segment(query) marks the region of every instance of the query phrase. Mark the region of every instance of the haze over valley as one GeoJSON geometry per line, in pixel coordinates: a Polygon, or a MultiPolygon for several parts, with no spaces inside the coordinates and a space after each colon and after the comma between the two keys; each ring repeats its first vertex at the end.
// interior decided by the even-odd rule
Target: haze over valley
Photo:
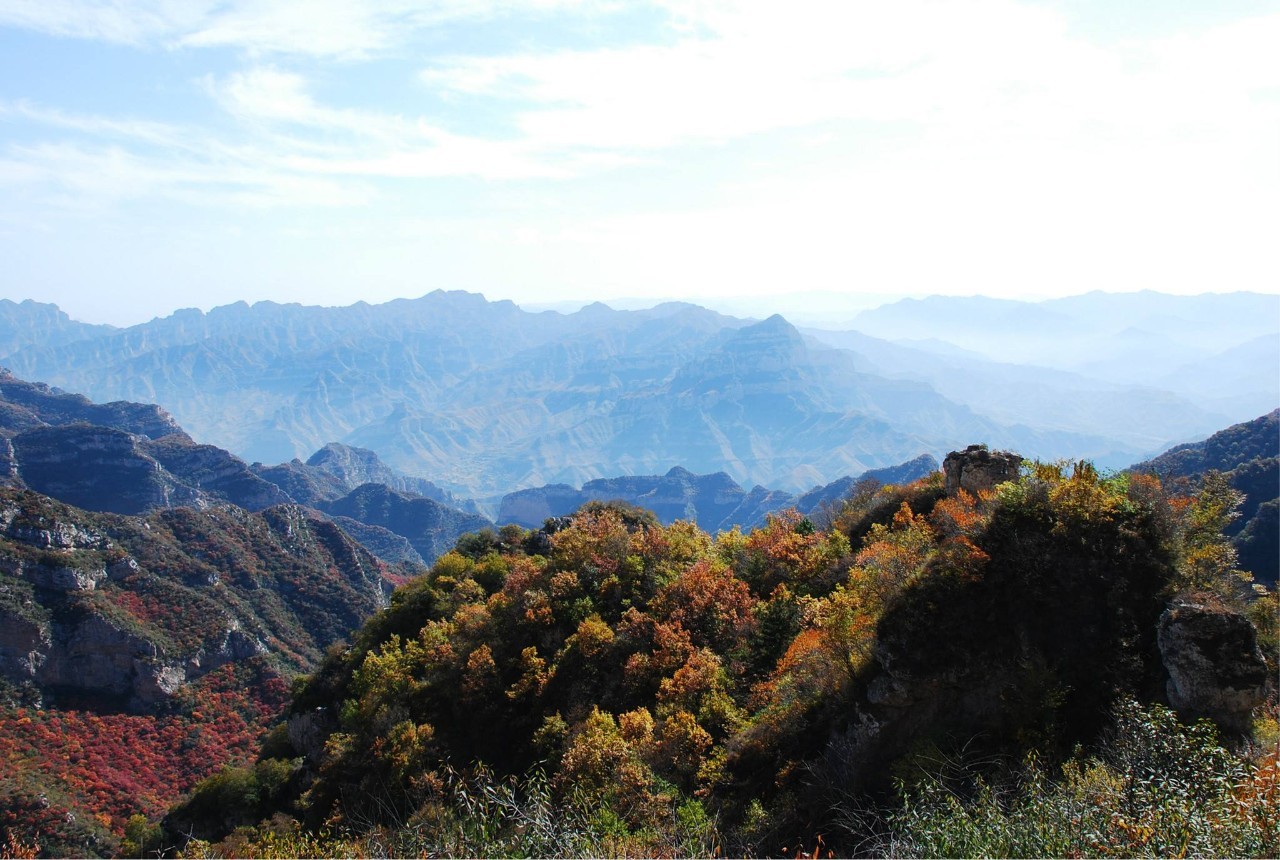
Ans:
{"type": "Polygon", "coordinates": [[[929,453],[936,458],[975,439],[1045,459],[1083,457],[1116,468],[1275,407],[1280,346],[1280,297],[1261,295],[1094,294],[1044,303],[960,299],[908,300],[865,312],[856,320],[863,330],[798,329],[779,314],[764,320],[734,318],[684,303],[620,312],[598,303],[571,313],[531,312],[473,294],[436,292],[418,299],[332,308],[242,302],[205,313],[192,309],[124,329],[75,322],[51,305],[3,302],[3,364],[22,378],[46,382],[93,398],[157,403],[198,438],[265,465],[306,457],[332,441],[368,449],[402,473],[427,478],[463,498],[483,499],[526,488],[628,475],[657,475],[678,467],[795,493],[929,453]]]}
{"type": "Polygon", "coordinates": [[[1280,857],[1280,71],[1280,0],[1151,3],[1045,0],[311,0],[0,0],[0,857],[1280,857]]]}

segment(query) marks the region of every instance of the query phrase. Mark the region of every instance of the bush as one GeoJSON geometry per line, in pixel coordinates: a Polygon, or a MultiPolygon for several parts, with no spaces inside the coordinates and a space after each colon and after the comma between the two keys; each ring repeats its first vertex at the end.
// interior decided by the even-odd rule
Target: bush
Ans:
{"type": "Polygon", "coordinates": [[[889,833],[874,850],[893,856],[1212,856],[1273,857],[1280,853],[1280,783],[1275,750],[1253,762],[1222,747],[1211,722],[1183,725],[1171,711],[1158,705],[1146,709],[1128,700],[1117,706],[1114,725],[1095,758],[1075,758],[1062,767],[1057,779],[1050,780],[1034,758],[1029,759],[1018,780],[995,785],[975,776],[966,781],[935,774],[908,788],[903,786],[901,806],[888,816],[889,833]]]}

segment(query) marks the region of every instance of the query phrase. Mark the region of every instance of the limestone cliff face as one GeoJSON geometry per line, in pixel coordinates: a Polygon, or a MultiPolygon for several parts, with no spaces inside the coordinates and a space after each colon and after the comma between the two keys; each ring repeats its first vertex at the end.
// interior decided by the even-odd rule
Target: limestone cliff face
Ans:
{"type": "Polygon", "coordinates": [[[118,429],[91,425],[67,425],[35,428],[16,435],[12,440],[22,480],[32,489],[86,509],[127,514],[136,514],[158,508],[180,505],[207,506],[209,500],[195,488],[182,482],[147,452],[141,437],[118,429]]]}
{"type": "Polygon", "coordinates": [[[96,529],[69,520],[34,519],[17,503],[12,501],[0,507],[0,528],[4,537],[0,554],[1,589],[6,600],[0,604],[0,673],[11,681],[28,683],[45,690],[72,690],[126,703],[135,710],[144,710],[173,694],[187,678],[188,667],[176,660],[166,660],[164,650],[137,625],[115,615],[93,611],[93,602],[80,600],[106,581],[138,570],[136,561],[126,556],[107,564],[97,564],[103,552],[114,548],[109,538],[96,529]]]}
{"type": "Polygon", "coordinates": [[[297,505],[275,506],[258,515],[233,507],[203,511],[188,508],[159,512],[145,519],[85,512],[29,491],[0,488],[0,677],[52,705],[65,698],[88,705],[148,712],[187,684],[223,664],[267,655],[294,671],[309,669],[329,643],[348,633],[386,602],[383,566],[332,523],[297,505]]]}
{"type": "Polygon", "coordinates": [[[257,475],[240,459],[215,446],[196,444],[164,411],[153,405],[123,402],[93,404],[84,398],[22,381],[0,370],[0,483],[23,485],[89,510],[130,514],[183,505],[202,508],[216,502],[229,502],[253,511],[293,501],[285,491],[257,475]]]}
{"type": "Polygon", "coordinates": [[[0,484],[9,485],[17,485],[21,483],[19,475],[15,451],[11,440],[7,437],[0,437],[0,484]]]}
{"type": "Polygon", "coordinates": [[[243,461],[223,449],[210,445],[196,444],[186,437],[173,435],[144,444],[145,450],[168,472],[205,495],[235,504],[249,510],[261,510],[276,505],[289,503],[293,500],[280,488],[253,473],[243,461]]]}
{"type": "Polygon", "coordinates": [[[39,426],[62,426],[80,423],[114,428],[128,433],[153,439],[175,434],[182,436],[187,435],[168,412],[155,405],[120,401],[97,405],[81,395],[67,393],[40,383],[30,383],[17,378],[0,367],[0,429],[19,430],[39,426]]]}

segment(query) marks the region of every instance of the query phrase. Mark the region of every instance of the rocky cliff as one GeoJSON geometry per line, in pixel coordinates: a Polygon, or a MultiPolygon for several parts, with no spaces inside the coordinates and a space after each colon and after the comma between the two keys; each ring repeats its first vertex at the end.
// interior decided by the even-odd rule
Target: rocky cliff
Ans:
{"type": "Polygon", "coordinates": [[[320,449],[306,461],[306,466],[334,477],[349,491],[366,484],[382,484],[395,491],[431,499],[445,505],[473,514],[479,513],[472,500],[460,498],[427,479],[405,475],[389,467],[371,450],[330,442],[320,449]]]}
{"type": "Polygon", "coordinates": [[[251,466],[219,447],[194,442],[169,416],[157,407],[131,403],[93,404],[84,398],[22,381],[5,372],[0,373],[0,483],[27,487],[87,510],[133,515],[182,506],[204,509],[227,503],[255,512],[294,501],[319,510],[337,503],[337,518],[347,532],[388,562],[413,566],[434,560],[464,532],[489,525],[488,520],[432,500],[431,505],[407,506],[408,499],[430,495],[475,509],[474,502],[458,500],[428,480],[401,475],[384,465],[373,452],[332,443],[304,463],[296,460],[276,467],[251,466]],[[382,521],[360,522],[368,503],[341,500],[374,478],[405,499],[397,508],[417,511],[412,515],[393,514],[394,529],[385,528],[382,521]]]}
{"type": "Polygon", "coordinates": [[[1247,617],[1218,605],[1179,600],[1171,604],[1159,620],[1158,642],[1163,663],[1168,674],[1167,691],[1169,703],[1188,719],[1207,717],[1232,733],[1242,735],[1251,731],[1252,711],[1264,703],[1268,678],[1266,663],[1257,643],[1257,632],[1247,617]]]}
{"type": "Polygon", "coordinates": [[[128,514],[181,505],[204,507],[217,502],[228,502],[253,510],[291,501],[287,494],[253,474],[240,459],[214,446],[196,444],[167,413],[153,405],[123,402],[95,404],[82,397],[18,379],[0,371],[0,471],[9,484],[20,484],[86,509],[128,514]]]}
{"type": "Polygon", "coordinates": [[[962,489],[970,494],[975,495],[982,491],[991,489],[1002,483],[1017,479],[1023,458],[1019,454],[1003,451],[991,451],[984,445],[972,445],[961,451],[953,451],[944,459],[945,488],[948,495],[955,495],[962,489]]]}
{"type": "Polygon", "coordinates": [[[29,491],[2,489],[0,493],[0,678],[36,694],[48,704],[67,698],[82,706],[148,710],[175,694],[183,685],[228,662],[270,652],[281,670],[296,671],[311,665],[329,643],[346,634],[383,603],[387,589],[381,564],[331,524],[296,506],[278,506],[258,515],[232,509],[204,512],[188,509],[159,512],[144,519],[89,513],[29,491]]]}
{"type": "MultiPolygon", "coordinates": [[[[418,557],[429,563],[452,548],[461,534],[492,526],[488,519],[451,508],[430,499],[398,492],[382,484],[365,484],[338,500],[319,504],[320,509],[337,518],[348,518],[369,526],[377,527],[405,539],[418,557]]],[[[412,559],[404,551],[404,547],[396,542],[382,550],[393,553],[386,558],[412,559]]],[[[385,541],[385,536],[379,536],[379,541],[385,541]]],[[[384,544],[374,543],[381,548],[384,544]]]]}
{"type": "Polygon", "coordinates": [[[22,381],[5,369],[0,368],[0,429],[18,430],[39,426],[62,426],[72,424],[88,424],[113,428],[135,435],[155,439],[174,434],[187,435],[169,413],[155,405],[123,401],[97,404],[78,394],[71,394],[43,384],[22,381]]]}

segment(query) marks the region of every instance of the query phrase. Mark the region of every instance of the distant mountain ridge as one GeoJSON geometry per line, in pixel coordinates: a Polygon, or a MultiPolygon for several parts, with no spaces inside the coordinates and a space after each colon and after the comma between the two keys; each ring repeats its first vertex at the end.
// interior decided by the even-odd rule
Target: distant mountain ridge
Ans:
{"type": "Polygon", "coordinates": [[[1280,295],[1241,292],[1220,294],[1170,295],[1147,290],[1129,293],[1093,292],[1035,303],[978,296],[933,296],[923,299],[905,299],[857,314],[850,325],[861,333],[927,351],[941,349],[951,356],[958,347],[990,361],[1034,365],[1074,373],[1100,381],[1158,388],[1225,418],[1217,426],[1274,408],[1280,400],[1280,295]]]}
{"type": "MultiPolygon", "coordinates": [[[[509,302],[488,302],[476,294],[435,292],[417,299],[339,308],[239,303],[204,313],[192,309],[126,329],[52,333],[34,343],[10,339],[14,351],[0,356],[17,374],[85,392],[96,398],[159,402],[196,436],[253,462],[290,462],[332,442],[372,450],[400,473],[421,475],[457,497],[480,497],[555,483],[575,485],[619,474],[662,474],[677,465],[703,475],[724,471],[737,482],[798,492],[840,477],[981,441],[1038,457],[1089,456],[1103,465],[1121,466],[1179,439],[1223,426],[1224,416],[1173,396],[1148,395],[1146,405],[1126,412],[1113,407],[1124,397],[1095,384],[1074,386],[1075,408],[1058,411],[1072,420],[1036,422],[1016,397],[955,397],[939,373],[909,373],[809,339],[779,315],[758,323],[675,302],[643,311],[615,311],[597,303],[572,314],[526,312],[509,302]]],[[[1045,392],[1040,403],[1059,401],[1056,388],[1045,392]]],[[[915,348],[913,360],[938,362],[915,348]]]]}
{"type": "MultiPolygon", "coordinates": [[[[0,375],[0,442],[7,443],[11,481],[90,510],[135,514],[181,506],[204,508],[227,502],[255,511],[286,503],[300,503],[331,517],[344,531],[384,561],[413,567],[427,565],[452,548],[460,535],[493,526],[474,500],[460,499],[426,479],[407,476],[389,467],[371,450],[329,442],[304,462],[297,459],[277,466],[249,465],[216,446],[196,444],[162,409],[123,402],[102,405],[6,374],[0,375]],[[160,433],[156,439],[123,428],[160,433]],[[67,422],[51,427],[45,420],[67,422]]],[[[937,461],[926,453],[898,466],[868,471],[856,479],[847,476],[799,495],[758,485],[748,491],[723,472],[700,476],[678,466],[663,476],[615,476],[586,482],[580,490],[562,484],[508,493],[497,504],[497,521],[539,528],[547,518],[567,515],[590,500],[622,500],[654,510],[662,521],[690,520],[711,531],[760,525],[769,514],[794,505],[808,515],[847,496],[857,480],[870,479],[885,483],[908,482],[938,469],[937,461]]],[[[782,327],[781,337],[794,340],[794,330],[782,327]]]]}
{"type": "Polygon", "coordinates": [[[938,461],[930,455],[925,454],[898,466],[868,471],[855,478],[846,477],[798,496],[758,485],[748,491],[723,472],[698,476],[679,466],[660,476],[630,476],[588,481],[579,490],[563,483],[518,491],[502,497],[496,518],[499,524],[513,523],[532,528],[540,527],[547,518],[566,516],[590,501],[622,501],[653,511],[665,525],[680,520],[692,522],[712,534],[738,526],[745,530],[763,525],[768,515],[793,506],[809,517],[820,514],[824,507],[838,505],[862,480],[883,484],[909,483],[939,470],[938,461]]]}
{"type": "MultiPolygon", "coordinates": [[[[415,494],[413,488],[458,502],[429,481],[400,475],[382,464],[373,452],[329,444],[312,458],[313,464],[290,463],[275,467],[250,466],[221,448],[196,443],[159,407],[123,402],[97,405],[82,397],[24,381],[0,370],[0,479],[87,510],[132,515],[184,506],[202,509],[229,503],[253,512],[296,502],[331,514],[349,534],[387,561],[421,567],[449,549],[461,534],[490,525],[488,519],[415,494]],[[407,491],[402,493],[387,487],[380,503],[370,502],[379,492],[371,478],[379,478],[407,491]],[[388,520],[388,505],[398,513],[388,520]]],[[[463,502],[474,511],[474,502],[463,502]]]]}
{"type": "Polygon", "coordinates": [[[82,396],[61,392],[38,383],[27,383],[0,369],[0,465],[10,480],[85,509],[132,515],[183,504],[203,508],[217,502],[230,502],[253,511],[290,501],[288,496],[253,474],[241,460],[214,446],[197,444],[165,411],[153,405],[124,402],[95,404],[82,396]]]}
{"type": "Polygon", "coordinates": [[[73,320],[54,304],[36,302],[29,299],[16,303],[8,299],[0,299],[0,354],[9,354],[25,347],[40,346],[51,341],[66,343],[91,339],[108,335],[117,330],[113,326],[87,324],[73,320]]]}

